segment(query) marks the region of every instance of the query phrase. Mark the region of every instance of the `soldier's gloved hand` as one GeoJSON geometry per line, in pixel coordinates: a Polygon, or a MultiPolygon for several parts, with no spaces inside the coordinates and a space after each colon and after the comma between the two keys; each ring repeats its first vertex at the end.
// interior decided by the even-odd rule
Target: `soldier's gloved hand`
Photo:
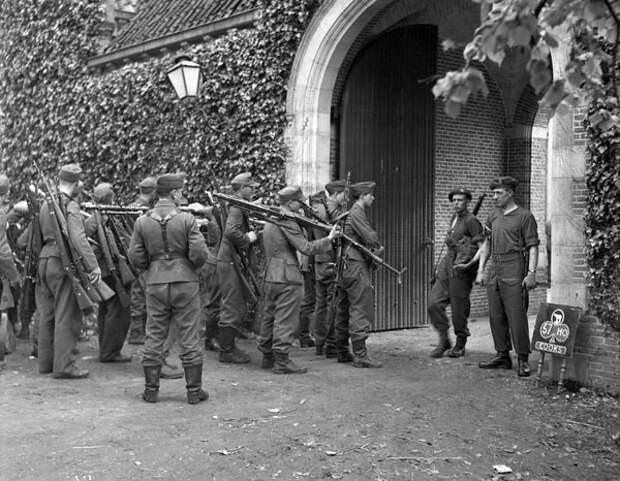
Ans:
{"type": "Polygon", "coordinates": [[[257,242],[256,241],[257,239],[257,235],[254,231],[250,231],[246,234],[250,242],[251,243],[257,242]]]}
{"type": "Polygon", "coordinates": [[[88,274],[88,277],[90,285],[98,285],[101,280],[101,271],[99,267],[96,267],[95,269],[88,274]]]}
{"type": "Polygon", "coordinates": [[[523,280],[522,282],[522,286],[528,289],[532,289],[536,287],[536,276],[535,272],[531,272],[529,270],[526,276],[523,280]]]}
{"type": "Polygon", "coordinates": [[[340,225],[339,224],[335,224],[332,228],[328,236],[329,239],[332,240],[334,239],[342,236],[342,229],[340,225]]]}

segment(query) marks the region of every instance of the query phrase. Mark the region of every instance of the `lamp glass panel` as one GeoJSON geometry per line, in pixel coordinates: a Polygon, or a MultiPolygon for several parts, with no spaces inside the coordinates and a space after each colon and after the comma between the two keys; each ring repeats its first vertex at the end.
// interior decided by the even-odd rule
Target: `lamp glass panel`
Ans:
{"type": "Polygon", "coordinates": [[[170,81],[174,88],[179,99],[182,99],[187,96],[186,86],[183,75],[183,67],[178,67],[170,70],[167,74],[170,81]]]}
{"type": "Polygon", "coordinates": [[[200,85],[200,68],[196,66],[197,67],[184,66],[184,71],[186,86],[187,90],[186,95],[191,96],[197,96],[200,85]]]}

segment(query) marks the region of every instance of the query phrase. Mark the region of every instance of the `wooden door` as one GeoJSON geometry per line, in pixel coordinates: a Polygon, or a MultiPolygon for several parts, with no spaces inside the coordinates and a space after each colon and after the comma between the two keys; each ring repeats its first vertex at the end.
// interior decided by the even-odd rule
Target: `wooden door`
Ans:
{"type": "Polygon", "coordinates": [[[421,25],[397,29],[382,36],[363,49],[354,61],[346,81],[341,105],[339,167],[341,179],[350,171],[352,175],[352,181],[373,180],[377,182],[375,202],[369,212],[370,220],[385,247],[385,261],[397,268],[408,267],[399,286],[396,277],[384,268],[379,268],[375,274],[376,321],[373,330],[382,330],[413,327],[427,323],[426,309],[432,266],[432,249],[428,240],[433,237],[434,145],[435,106],[429,78],[436,73],[437,28],[431,25],[421,25]]]}

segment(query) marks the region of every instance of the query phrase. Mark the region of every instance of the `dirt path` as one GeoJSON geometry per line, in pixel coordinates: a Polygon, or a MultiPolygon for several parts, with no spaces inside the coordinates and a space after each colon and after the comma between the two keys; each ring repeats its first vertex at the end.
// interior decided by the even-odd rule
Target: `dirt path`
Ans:
{"type": "Polygon", "coordinates": [[[161,402],[150,406],[139,399],[144,385],[138,361],[125,365],[103,365],[93,361],[96,351],[92,342],[80,344],[82,364],[92,371],[89,380],[61,381],[36,374],[36,360],[29,359],[27,343],[21,342],[0,373],[0,424],[2,431],[1,480],[299,480],[322,479],[365,480],[620,480],[620,448],[613,437],[620,432],[620,409],[616,400],[588,393],[555,395],[555,390],[534,387],[531,380],[519,379],[514,371],[487,372],[475,367],[478,361],[487,357],[491,347],[487,322],[472,323],[473,338],[466,358],[433,360],[427,356],[435,337],[430,329],[373,334],[368,347],[386,363],[384,369],[362,370],[314,356],[313,349],[297,350],[291,355],[310,371],[304,376],[278,376],[258,368],[259,357],[252,340],[241,343],[252,355],[253,363],[244,367],[218,364],[213,353],[206,354],[205,385],[212,399],[195,407],[185,403],[183,380],[162,380],[161,402]],[[499,475],[493,466],[502,464],[512,468],[512,474],[499,475]]]}

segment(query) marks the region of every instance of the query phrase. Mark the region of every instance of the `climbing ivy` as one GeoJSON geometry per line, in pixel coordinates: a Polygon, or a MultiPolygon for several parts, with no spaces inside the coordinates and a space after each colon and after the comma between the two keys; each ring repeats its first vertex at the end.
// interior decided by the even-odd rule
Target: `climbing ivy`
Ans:
{"type": "Polygon", "coordinates": [[[32,159],[45,171],[54,174],[61,163],[78,162],[86,173],[86,188],[104,180],[113,183],[121,200],[128,201],[135,195],[136,185],[144,176],[169,171],[182,171],[188,173],[187,196],[193,200],[204,200],[204,190],[210,187],[209,176],[212,171],[224,183],[239,171],[250,170],[260,179],[263,194],[270,195],[283,185],[287,149],[284,141],[286,90],[290,69],[300,40],[312,13],[321,0],[262,0],[259,4],[261,15],[253,29],[232,31],[207,43],[190,47],[183,51],[202,65],[205,76],[199,99],[179,101],[167,81],[166,72],[175,59],[170,55],[132,64],[100,75],[87,71],[87,59],[96,53],[102,16],[99,0],[6,0],[0,3],[0,35],[9,41],[0,43],[0,106],[1,118],[0,152],[2,164],[14,183],[12,196],[21,197],[20,191],[33,176],[32,159]]]}

